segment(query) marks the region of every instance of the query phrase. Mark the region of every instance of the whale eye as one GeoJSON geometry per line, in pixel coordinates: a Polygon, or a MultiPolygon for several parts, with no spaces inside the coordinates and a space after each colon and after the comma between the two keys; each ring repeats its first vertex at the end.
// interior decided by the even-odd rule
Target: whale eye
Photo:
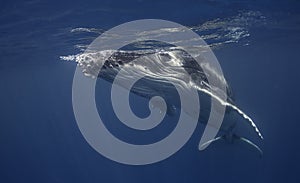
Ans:
{"type": "Polygon", "coordinates": [[[114,61],[111,65],[114,67],[119,67],[119,64],[115,62],[114,61]]]}

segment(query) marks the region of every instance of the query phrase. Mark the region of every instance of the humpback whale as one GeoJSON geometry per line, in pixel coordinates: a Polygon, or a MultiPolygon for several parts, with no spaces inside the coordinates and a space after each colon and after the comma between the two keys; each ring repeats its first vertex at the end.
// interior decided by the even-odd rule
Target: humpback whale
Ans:
{"type": "MultiPolygon", "coordinates": [[[[77,62],[85,76],[96,78],[101,78],[114,84],[117,84],[135,94],[149,99],[157,95],[162,97],[166,103],[162,103],[159,101],[149,100],[150,106],[160,110],[164,109],[167,104],[166,115],[172,115],[178,112],[180,108],[185,112],[176,98],[179,98],[178,94],[174,88],[168,81],[187,91],[192,88],[197,90],[201,103],[200,116],[194,115],[200,112],[193,112],[186,111],[187,114],[210,128],[211,127],[221,131],[223,135],[212,139],[204,139],[199,146],[199,150],[203,150],[209,144],[221,140],[225,140],[230,142],[239,141],[245,142],[253,147],[262,155],[262,151],[259,147],[249,140],[243,137],[238,136],[235,130],[237,125],[242,121],[248,123],[254,130],[260,139],[264,139],[253,120],[235,104],[231,89],[224,77],[218,74],[220,68],[215,68],[208,64],[199,65],[198,54],[199,46],[208,46],[206,43],[194,44],[197,47],[194,56],[189,48],[189,54],[177,47],[163,45],[151,42],[144,42],[137,38],[137,42],[131,45],[133,49],[129,48],[112,48],[109,41],[105,44],[101,43],[102,51],[91,52],[87,51],[90,47],[84,43],[74,46],[83,52],[76,55],[60,56],[61,60],[73,61],[77,62]],[[227,120],[223,121],[222,126],[211,126],[212,124],[206,120],[207,113],[210,113],[210,105],[214,105],[216,100],[221,105],[219,113],[223,115],[226,107],[226,113],[225,117],[234,114],[238,114],[242,119],[227,120]],[[132,75],[148,76],[143,78],[136,84],[130,88],[121,82],[116,83],[115,78],[121,70],[123,74],[121,76],[124,81],[132,79],[132,75]],[[222,86],[219,88],[214,85],[215,81],[222,86]],[[192,58],[197,58],[197,62],[192,58]],[[211,81],[211,75],[214,79],[211,81]]],[[[203,39],[208,42],[210,49],[218,48],[230,43],[244,43],[248,44],[248,41],[244,42],[246,37],[250,36],[248,29],[251,26],[264,23],[264,17],[258,12],[241,12],[236,16],[230,17],[222,19],[218,18],[189,28],[198,34],[203,39]]],[[[130,36],[134,35],[138,37],[149,38],[149,36],[155,39],[142,39],[145,40],[155,40],[159,37],[169,36],[172,33],[183,33],[187,31],[185,28],[171,27],[166,28],[149,30],[141,32],[137,31],[130,32],[130,36]]],[[[70,32],[90,32],[98,34],[107,41],[114,38],[114,44],[120,45],[118,40],[122,40],[122,36],[128,37],[125,31],[109,34],[102,29],[88,28],[75,28],[70,32]]],[[[168,43],[175,45],[186,42],[190,43],[199,41],[199,38],[187,40],[185,36],[177,36],[178,40],[176,39],[168,43]]],[[[222,116],[214,113],[210,116],[222,116]]],[[[96,47],[100,46],[95,44],[96,47]]]]}
{"type": "MultiPolygon", "coordinates": [[[[114,50],[109,50],[93,53],[86,53],[79,55],[76,59],[84,74],[89,77],[96,78],[101,78],[112,83],[120,70],[128,74],[122,75],[123,79],[128,79],[134,74],[146,73],[147,77],[145,77],[137,84],[129,88],[121,82],[117,84],[129,90],[135,94],[149,99],[154,96],[162,96],[166,102],[167,106],[166,115],[173,115],[180,107],[180,103],[174,99],[178,96],[172,85],[168,84],[169,79],[186,89],[190,87],[196,88],[200,94],[201,106],[202,106],[200,116],[193,116],[193,113],[188,114],[193,117],[198,117],[200,123],[207,124],[205,117],[209,111],[210,100],[207,98],[214,98],[226,107],[226,115],[234,112],[241,116],[255,131],[259,138],[264,139],[258,128],[251,118],[239,108],[234,103],[232,91],[226,80],[222,81],[226,83],[227,100],[222,100],[218,88],[211,87],[203,71],[202,67],[208,67],[210,66],[200,65],[194,60],[192,56],[179,48],[170,46],[166,46],[154,49],[114,50]],[[102,64],[98,63],[103,55],[114,53],[102,64]],[[99,65],[102,65],[101,71],[98,73],[99,69],[99,65]],[[202,101],[206,101],[203,105],[202,101]]],[[[226,121],[221,125],[220,131],[224,134],[202,144],[202,146],[221,140],[225,140],[230,142],[241,141],[252,146],[261,156],[264,152],[254,143],[248,139],[238,135],[233,131],[239,121],[235,120],[226,121]]],[[[160,108],[163,104],[153,102],[150,107],[160,108]]],[[[211,69],[213,74],[213,68],[209,68],[211,69]]]]}

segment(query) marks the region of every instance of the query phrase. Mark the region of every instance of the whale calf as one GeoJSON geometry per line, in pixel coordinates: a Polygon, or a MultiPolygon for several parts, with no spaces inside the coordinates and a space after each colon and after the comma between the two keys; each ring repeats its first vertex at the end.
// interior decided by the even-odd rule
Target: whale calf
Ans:
{"type": "MultiPolygon", "coordinates": [[[[227,100],[222,100],[220,90],[211,86],[208,81],[206,76],[203,71],[203,67],[210,67],[206,65],[199,65],[189,54],[177,47],[162,45],[158,47],[151,46],[147,49],[109,50],[82,54],[75,58],[81,68],[83,73],[88,77],[97,78],[101,78],[112,83],[117,75],[121,71],[126,74],[122,74],[123,80],[130,79],[134,74],[146,76],[137,84],[130,88],[121,82],[115,83],[129,90],[135,94],[149,99],[154,96],[161,96],[165,101],[167,105],[166,115],[172,115],[177,112],[180,107],[180,102],[175,98],[179,96],[173,85],[168,84],[170,81],[187,91],[191,88],[197,89],[199,93],[201,105],[201,109],[200,116],[195,116],[193,112],[187,111],[188,115],[194,118],[198,118],[199,122],[206,125],[208,120],[205,120],[210,111],[210,98],[214,98],[226,107],[226,115],[235,112],[241,116],[246,121],[250,124],[260,138],[263,139],[263,137],[256,125],[251,118],[234,104],[233,94],[229,86],[224,78],[216,76],[220,81],[225,83],[227,89],[226,92],[227,100]],[[108,54],[111,55],[107,60],[100,59],[108,54]],[[100,64],[99,62],[105,62],[100,64]]],[[[237,140],[245,142],[253,147],[262,155],[262,150],[255,144],[249,140],[236,134],[234,130],[238,122],[237,120],[225,120],[219,130],[224,134],[209,141],[201,145],[203,146],[222,139],[228,141],[233,142],[237,140]]],[[[163,106],[160,102],[151,102],[150,107],[159,108],[163,106]]],[[[212,74],[218,74],[212,70],[215,68],[209,68],[212,74]]]]}
{"type": "MultiPolygon", "coordinates": [[[[76,42],[75,48],[81,51],[77,55],[60,56],[61,60],[77,62],[86,76],[96,79],[100,78],[123,87],[138,95],[150,99],[150,107],[158,108],[159,110],[163,110],[165,106],[161,101],[154,101],[151,97],[158,95],[164,99],[167,105],[166,114],[173,115],[182,109],[177,99],[178,94],[169,81],[188,92],[191,89],[196,89],[200,98],[200,116],[195,115],[197,111],[191,112],[186,110],[189,116],[199,119],[198,122],[205,125],[210,128],[210,126],[220,131],[224,134],[214,139],[210,140],[213,136],[206,139],[201,138],[199,149],[202,150],[209,144],[222,139],[232,142],[238,140],[249,144],[263,154],[259,147],[250,141],[237,135],[235,131],[236,125],[243,122],[247,122],[254,130],[257,134],[259,138],[264,139],[253,120],[236,105],[233,98],[232,91],[223,76],[223,74],[219,76],[220,68],[209,67],[211,65],[199,65],[193,58],[197,57],[199,52],[199,47],[195,51],[196,55],[190,54],[190,48],[188,48],[189,55],[178,48],[174,47],[178,43],[190,43],[199,41],[199,38],[189,40],[184,36],[176,36],[173,42],[165,41],[173,45],[173,47],[164,45],[151,42],[137,42],[132,45],[134,49],[128,48],[112,48],[110,44],[105,44],[95,45],[102,47],[101,51],[91,52],[86,51],[91,47],[80,37],[85,37],[87,32],[91,37],[100,36],[106,40],[116,40],[112,43],[120,44],[121,34],[127,38],[125,28],[116,34],[108,34],[103,28],[90,28],[78,27],[70,30],[67,34],[71,33],[76,42]],[[223,115],[226,107],[226,113],[225,117],[237,114],[243,119],[224,120],[221,126],[212,126],[211,118],[207,121],[206,116],[214,109],[217,104],[222,111],[218,112],[223,115]],[[124,73],[121,77],[124,81],[131,79],[133,75],[147,75],[134,84],[132,88],[121,82],[117,83],[114,78],[117,77],[120,70],[124,73]],[[216,79],[218,84],[223,85],[219,88],[214,86],[216,79]],[[212,82],[208,83],[208,78],[214,78],[212,82]],[[208,77],[204,74],[203,70],[208,73],[208,77]]],[[[241,11],[236,15],[228,17],[212,19],[189,27],[170,27],[159,29],[155,28],[140,32],[136,31],[130,32],[129,37],[136,35],[138,39],[151,37],[155,39],[142,39],[145,40],[158,40],[157,38],[189,32],[189,29],[193,31],[205,41],[199,44],[193,44],[198,46],[203,45],[209,46],[208,50],[221,48],[229,44],[237,44],[244,46],[249,44],[250,27],[264,25],[266,18],[258,11],[241,11]]],[[[222,116],[213,113],[209,116],[222,116]]],[[[148,23],[141,27],[140,28],[148,27],[148,23]]]]}

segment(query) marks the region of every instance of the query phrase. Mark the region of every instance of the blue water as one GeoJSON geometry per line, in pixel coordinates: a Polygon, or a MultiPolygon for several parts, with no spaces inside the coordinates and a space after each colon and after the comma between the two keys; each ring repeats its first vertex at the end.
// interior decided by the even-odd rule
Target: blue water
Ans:
{"type": "MultiPolygon", "coordinates": [[[[144,182],[299,182],[300,145],[298,137],[299,123],[299,88],[300,2],[291,0],[287,1],[192,1],[120,1],[16,1],[2,0],[0,8],[0,112],[0,182],[144,182]],[[265,152],[261,159],[255,151],[245,144],[220,142],[210,145],[206,150],[201,152],[197,149],[201,130],[197,129],[186,145],[174,155],[167,159],[158,163],[144,166],[132,166],[120,164],[107,159],[99,154],[88,145],[77,127],[72,107],[72,80],[77,63],[63,60],[61,56],[75,55],[83,52],[78,47],[88,45],[100,32],[126,22],[146,18],[152,18],[170,20],[191,27],[198,28],[206,22],[221,19],[226,25],[217,28],[222,39],[207,40],[210,44],[221,43],[213,49],[222,67],[224,74],[231,86],[234,93],[235,102],[254,119],[264,136],[264,140],[260,140],[251,128],[245,127],[241,121],[242,135],[256,142],[265,152]],[[243,37],[227,36],[227,24],[242,28],[243,37]],[[246,23],[242,21],[234,22],[235,18],[241,20],[246,16],[246,23]],[[86,28],[90,31],[75,31],[79,28],[86,28]],[[253,19],[248,17],[249,12],[255,14],[253,19]],[[233,42],[226,43],[229,39],[233,42]]],[[[198,33],[213,34],[216,30],[212,28],[198,33]]]]}

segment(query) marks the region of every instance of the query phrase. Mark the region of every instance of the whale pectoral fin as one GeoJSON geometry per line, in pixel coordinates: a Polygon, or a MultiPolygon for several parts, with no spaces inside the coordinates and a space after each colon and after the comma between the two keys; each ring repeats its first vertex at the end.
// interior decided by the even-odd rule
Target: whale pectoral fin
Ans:
{"type": "Polygon", "coordinates": [[[202,148],[208,145],[221,139],[224,139],[226,137],[224,136],[220,136],[218,137],[217,137],[204,143],[199,146],[199,150],[200,150],[204,149],[202,148]]]}
{"type": "Polygon", "coordinates": [[[236,139],[239,140],[240,140],[250,145],[256,149],[260,154],[261,158],[263,156],[263,152],[258,146],[248,139],[242,137],[236,136],[236,139]]]}
{"type": "MultiPolygon", "coordinates": [[[[233,136],[234,140],[241,140],[241,141],[246,143],[253,147],[259,152],[261,158],[263,156],[263,152],[258,146],[248,139],[247,139],[243,137],[238,136],[234,134],[233,136]]],[[[200,150],[204,149],[202,148],[210,144],[211,143],[215,142],[221,139],[226,140],[226,136],[224,135],[222,136],[220,136],[206,142],[199,146],[199,150],[200,150]]]]}

